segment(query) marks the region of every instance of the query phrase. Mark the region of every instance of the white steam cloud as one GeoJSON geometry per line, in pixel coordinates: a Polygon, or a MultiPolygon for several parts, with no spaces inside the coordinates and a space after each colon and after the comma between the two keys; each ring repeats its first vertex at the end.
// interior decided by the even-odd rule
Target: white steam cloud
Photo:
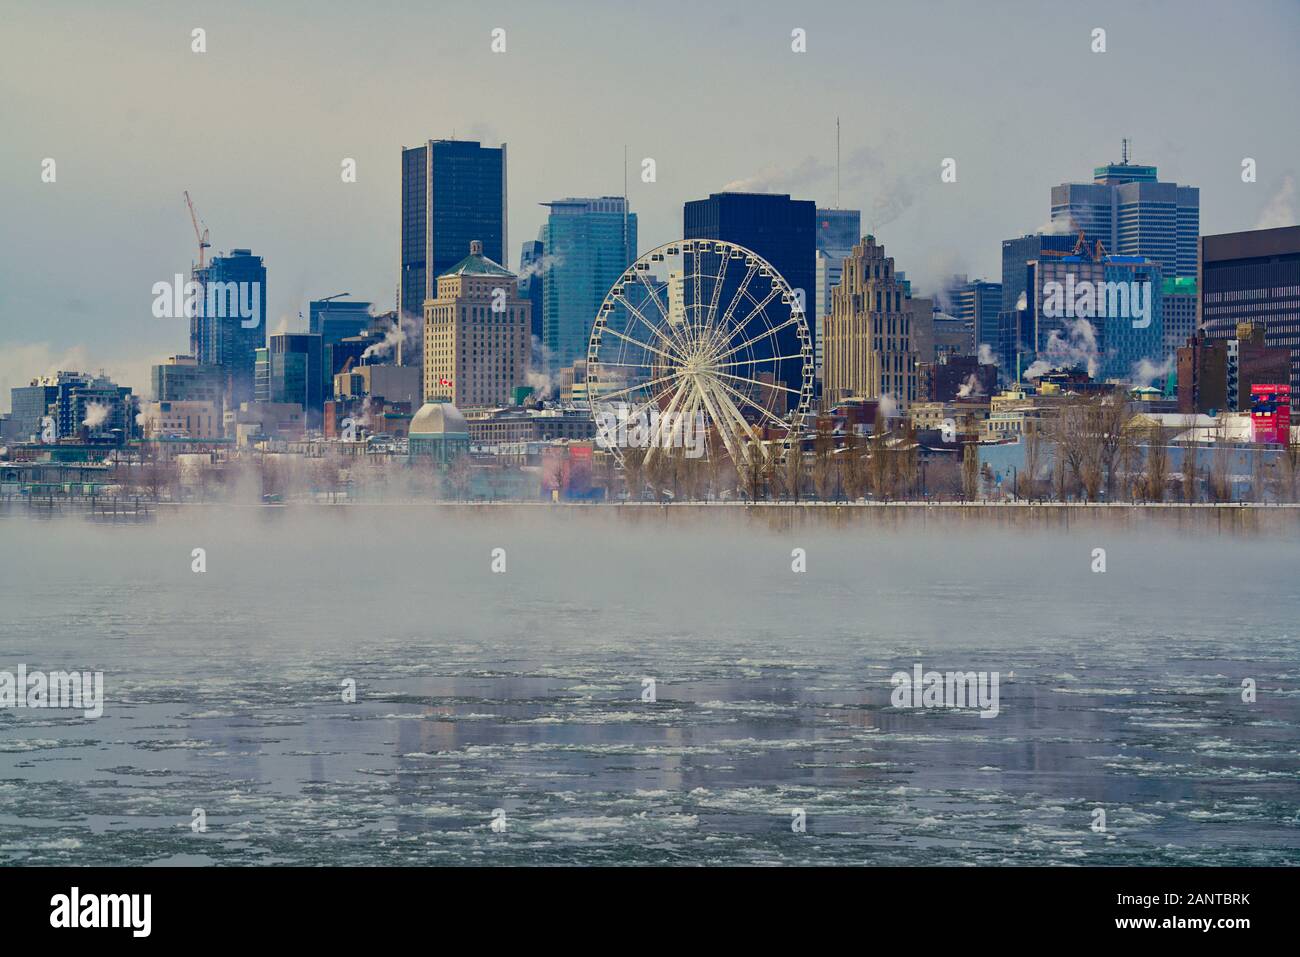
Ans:
{"type": "Polygon", "coordinates": [[[1134,364],[1130,378],[1133,386],[1144,388],[1153,385],[1154,381],[1166,379],[1174,367],[1176,357],[1171,355],[1158,365],[1145,358],[1134,364]]]}
{"type": "Polygon", "coordinates": [[[1284,177],[1281,187],[1269,200],[1256,223],[1255,229],[1264,229],[1290,226],[1298,224],[1295,206],[1296,192],[1296,182],[1294,177],[1289,174],[1284,177]]]}
{"type": "Polygon", "coordinates": [[[394,354],[397,347],[407,341],[414,341],[417,330],[417,325],[414,319],[404,316],[398,322],[394,322],[385,333],[383,340],[366,348],[362,354],[363,359],[394,354]]]}
{"type": "Polygon", "coordinates": [[[85,414],[82,425],[91,429],[100,427],[107,419],[110,413],[110,408],[107,404],[95,402],[89,402],[86,407],[85,414]]]}

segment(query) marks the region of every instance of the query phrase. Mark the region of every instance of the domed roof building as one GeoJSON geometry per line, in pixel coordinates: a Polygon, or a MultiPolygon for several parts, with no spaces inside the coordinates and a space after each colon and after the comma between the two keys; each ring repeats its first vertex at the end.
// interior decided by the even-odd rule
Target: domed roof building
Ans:
{"type": "Polygon", "coordinates": [[[410,460],[429,459],[440,465],[447,465],[459,456],[469,452],[470,438],[466,421],[460,411],[451,402],[426,402],[411,420],[408,439],[410,460]]]}

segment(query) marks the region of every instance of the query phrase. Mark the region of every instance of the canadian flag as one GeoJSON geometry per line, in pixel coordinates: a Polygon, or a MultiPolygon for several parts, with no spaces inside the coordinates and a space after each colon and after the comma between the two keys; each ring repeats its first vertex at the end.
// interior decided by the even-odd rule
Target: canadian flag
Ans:
{"type": "Polygon", "coordinates": [[[452,380],[445,378],[439,378],[439,385],[449,387],[453,385],[452,380]]]}

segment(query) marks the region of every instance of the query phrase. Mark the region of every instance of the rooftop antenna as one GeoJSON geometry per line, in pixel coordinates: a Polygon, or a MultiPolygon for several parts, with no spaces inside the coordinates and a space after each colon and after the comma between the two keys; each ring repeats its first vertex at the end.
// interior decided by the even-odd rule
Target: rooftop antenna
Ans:
{"type": "Polygon", "coordinates": [[[1126,138],[1122,138],[1122,165],[1128,165],[1129,145],[1129,140],[1126,138]]]}
{"type": "Polygon", "coordinates": [[[841,167],[840,160],[840,119],[837,115],[836,122],[836,199],[835,208],[839,210],[840,206],[841,167]]]}

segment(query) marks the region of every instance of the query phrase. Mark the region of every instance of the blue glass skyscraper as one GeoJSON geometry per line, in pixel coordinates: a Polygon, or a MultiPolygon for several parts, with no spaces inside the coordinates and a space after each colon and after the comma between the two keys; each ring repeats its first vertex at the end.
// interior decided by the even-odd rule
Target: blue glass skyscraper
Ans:
{"type": "Polygon", "coordinates": [[[520,255],[519,282],[519,296],[529,301],[531,309],[530,313],[531,335],[541,342],[543,333],[543,290],[544,282],[541,274],[544,263],[544,242],[540,239],[527,241],[522,246],[520,255]]]}
{"type": "MultiPolygon", "coordinates": [[[[794,200],[787,194],[725,192],[712,194],[706,199],[687,202],[684,207],[683,236],[688,239],[716,239],[736,244],[751,250],[766,259],[783,277],[797,296],[802,294],[810,336],[817,341],[815,299],[817,210],[814,202],[794,200]]],[[[773,343],[782,356],[798,356],[800,348],[797,330],[791,325],[783,328],[773,343]]],[[[802,385],[798,362],[782,363],[786,388],[798,392],[802,385]]],[[[767,307],[767,314],[774,326],[781,325],[790,317],[791,309],[778,301],[767,307]]],[[[720,295],[729,302],[733,277],[727,276],[720,295]]],[[[733,282],[738,285],[742,275],[737,274],[733,282]]]]}
{"type": "Polygon", "coordinates": [[[194,279],[202,289],[195,315],[191,317],[191,352],[200,365],[216,365],[222,367],[225,380],[226,408],[231,409],[253,398],[255,351],[266,343],[266,318],[267,314],[266,271],[262,258],[245,248],[235,248],[227,255],[214,257],[203,269],[194,269],[194,279]]]}
{"type": "Polygon", "coordinates": [[[1052,222],[1066,224],[1073,233],[1082,228],[1086,241],[1094,252],[1099,240],[1108,254],[1145,257],[1159,264],[1165,277],[1196,277],[1197,271],[1199,224],[1199,188],[1158,180],[1156,167],[1128,163],[1126,153],[1122,162],[1095,167],[1093,183],[1067,183],[1053,187],[1051,193],[1052,222]]]}
{"type": "Polygon", "coordinates": [[[548,369],[551,373],[586,357],[589,337],[598,309],[613,285],[637,256],[637,215],[628,211],[624,198],[607,196],[596,198],[568,198],[544,204],[551,211],[541,233],[546,257],[543,273],[543,310],[542,337],[548,369]]]}
{"type": "Polygon", "coordinates": [[[400,248],[400,308],[403,315],[423,323],[423,302],[436,295],[436,277],[462,260],[472,241],[481,241],[484,255],[495,262],[506,262],[507,230],[506,144],[498,148],[482,147],[478,141],[430,140],[422,146],[402,149],[401,243],[400,248]]]}
{"type": "Polygon", "coordinates": [[[819,373],[822,366],[824,321],[831,308],[831,289],[840,282],[844,260],[852,255],[853,246],[861,240],[860,210],[818,208],[817,212],[816,245],[816,292],[813,313],[815,324],[815,360],[819,373]]]}

